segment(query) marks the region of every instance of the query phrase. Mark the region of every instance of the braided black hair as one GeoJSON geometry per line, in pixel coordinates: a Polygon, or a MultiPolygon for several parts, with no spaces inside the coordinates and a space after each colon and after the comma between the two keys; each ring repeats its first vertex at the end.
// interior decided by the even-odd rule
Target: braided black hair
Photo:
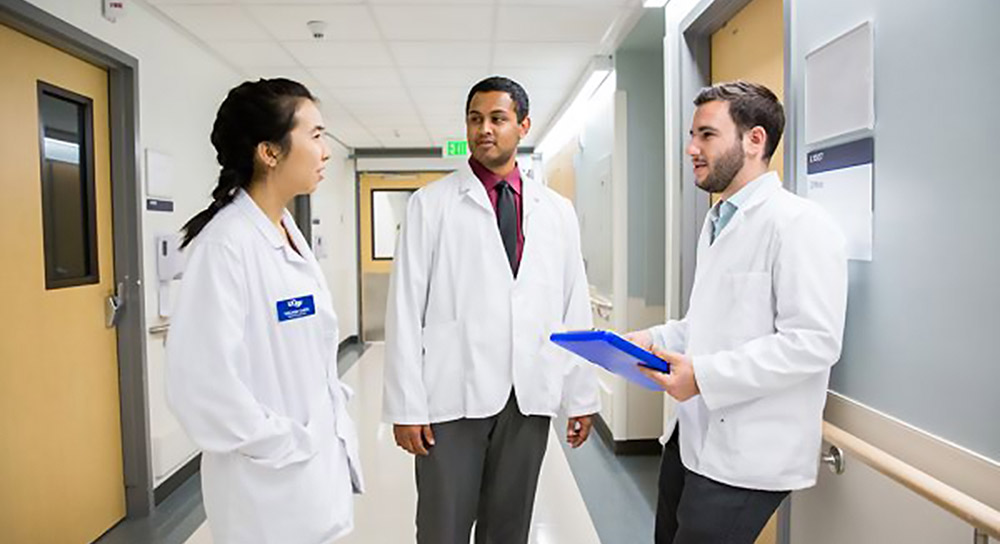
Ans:
{"type": "Polygon", "coordinates": [[[211,141],[217,152],[217,161],[222,166],[217,184],[212,193],[213,201],[208,207],[191,218],[183,227],[184,239],[181,248],[186,247],[211,220],[218,211],[233,201],[240,188],[247,189],[254,176],[254,158],[258,144],[262,142],[273,143],[286,152],[290,142],[290,133],[294,127],[296,110],[301,100],[316,100],[306,87],[299,83],[282,78],[244,82],[230,91],[218,110],[211,135],[211,141]]]}

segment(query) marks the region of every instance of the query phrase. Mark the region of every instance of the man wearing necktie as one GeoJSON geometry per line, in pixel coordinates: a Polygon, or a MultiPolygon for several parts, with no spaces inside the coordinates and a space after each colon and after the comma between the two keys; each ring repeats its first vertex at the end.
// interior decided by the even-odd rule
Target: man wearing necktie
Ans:
{"type": "Polygon", "coordinates": [[[467,544],[475,523],[475,543],[515,544],[527,542],[536,487],[552,417],[561,412],[568,417],[566,440],[576,448],[589,437],[592,415],[599,411],[597,380],[590,365],[547,341],[553,331],[591,328],[589,290],[580,249],[579,226],[571,203],[519,170],[515,152],[530,128],[528,96],[520,85],[504,77],[491,77],[476,84],[467,95],[466,126],[472,158],[454,173],[417,191],[410,199],[394,259],[386,319],[384,419],[392,424],[397,445],[414,455],[418,496],[416,527],[418,543],[467,544]]]}

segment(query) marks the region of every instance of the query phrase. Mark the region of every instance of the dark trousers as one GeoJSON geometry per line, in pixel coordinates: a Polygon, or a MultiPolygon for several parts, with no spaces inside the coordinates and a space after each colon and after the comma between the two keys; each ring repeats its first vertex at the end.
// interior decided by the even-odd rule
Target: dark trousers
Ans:
{"type": "Polygon", "coordinates": [[[498,415],[483,419],[464,419],[432,425],[436,444],[427,456],[417,456],[415,465],[418,496],[417,513],[417,543],[422,544],[467,544],[475,521],[475,544],[512,544],[527,543],[537,483],[547,444],[550,417],[521,415],[513,391],[506,406],[498,415]]]}
{"type": "Polygon", "coordinates": [[[681,463],[678,428],[664,448],[659,477],[659,493],[656,517],[655,544],[752,544],[783,499],[788,495],[787,491],[765,491],[741,488],[720,483],[687,470],[681,463]]]}

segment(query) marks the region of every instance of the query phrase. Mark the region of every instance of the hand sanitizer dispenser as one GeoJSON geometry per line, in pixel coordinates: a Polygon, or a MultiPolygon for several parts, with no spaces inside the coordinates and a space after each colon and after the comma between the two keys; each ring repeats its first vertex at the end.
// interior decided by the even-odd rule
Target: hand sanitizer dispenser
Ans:
{"type": "Polygon", "coordinates": [[[158,302],[159,315],[167,318],[170,314],[170,288],[173,281],[182,278],[185,261],[185,257],[180,247],[182,239],[180,234],[159,235],[155,237],[159,303],[158,302]]]}

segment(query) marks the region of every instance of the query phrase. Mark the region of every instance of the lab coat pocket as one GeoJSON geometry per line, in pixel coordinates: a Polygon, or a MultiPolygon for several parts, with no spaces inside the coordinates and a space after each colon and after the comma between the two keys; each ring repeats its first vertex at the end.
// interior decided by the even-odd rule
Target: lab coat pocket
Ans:
{"type": "Polygon", "coordinates": [[[238,494],[242,503],[242,514],[257,519],[268,519],[258,528],[265,534],[255,535],[262,542],[319,542],[337,525],[345,526],[351,522],[346,515],[351,507],[349,476],[344,473],[342,458],[333,455],[329,446],[324,446],[321,453],[307,460],[279,468],[267,467],[244,462],[239,480],[243,483],[243,489],[230,489],[225,492],[238,494]]]}
{"type": "Polygon", "coordinates": [[[349,402],[354,397],[355,393],[353,389],[345,383],[338,380],[339,386],[344,397],[345,402],[349,402]]]}
{"type": "Polygon", "coordinates": [[[465,380],[464,371],[464,341],[461,322],[456,320],[442,323],[429,323],[423,329],[422,339],[423,351],[423,379],[429,399],[433,399],[435,413],[464,413],[464,402],[463,385],[465,380]]]}
{"type": "Polygon", "coordinates": [[[774,332],[774,317],[771,275],[765,272],[728,273],[725,283],[730,291],[729,297],[734,303],[727,313],[729,326],[725,329],[735,343],[739,344],[770,333],[774,332]]]}
{"type": "Polygon", "coordinates": [[[334,412],[337,437],[341,440],[346,452],[350,469],[350,475],[354,492],[360,494],[365,489],[361,469],[357,428],[349,412],[347,405],[354,396],[354,391],[346,384],[338,380],[329,384],[334,401],[334,412]],[[338,394],[334,388],[340,390],[338,394]]]}
{"type": "Polygon", "coordinates": [[[542,392],[549,403],[558,404],[562,396],[562,390],[565,384],[565,378],[573,368],[572,356],[567,351],[550,341],[551,333],[561,330],[562,326],[561,322],[553,322],[540,328],[542,334],[539,341],[536,359],[537,363],[541,368],[537,374],[541,379],[542,392]]]}
{"type": "Polygon", "coordinates": [[[539,340],[538,357],[539,361],[546,366],[545,374],[556,376],[560,379],[571,371],[573,367],[573,359],[569,352],[555,344],[550,339],[552,333],[559,332],[564,329],[561,322],[551,322],[547,326],[541,327],[542,334],[539,340]]]}
{"type": "Polygon", "coordinates": [[[798,433],[789,432],[789,426],[787,422],[796,418],[794,412],[774,406],[770,399],[759,399],[726,411],[726,424],[728,432],[726,440],[732,466],[738,467],[742,478],[747,482],[765,482],[776,475],[782,475],[795,468],[795,458],[788,453],[798,451],[796,444],[802,439],[798,433]]]}

